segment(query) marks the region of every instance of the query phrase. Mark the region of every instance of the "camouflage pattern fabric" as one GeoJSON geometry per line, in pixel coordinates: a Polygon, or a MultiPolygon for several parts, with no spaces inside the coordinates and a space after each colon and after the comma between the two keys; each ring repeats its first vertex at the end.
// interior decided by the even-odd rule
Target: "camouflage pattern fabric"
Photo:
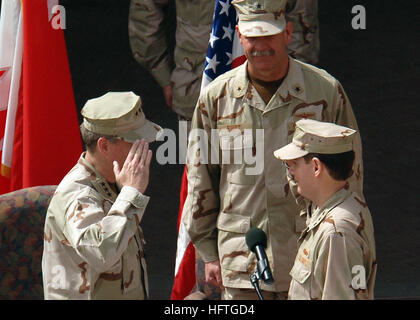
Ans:
{"type": "MultiPolygon", "coordinates": [[[[167,34],[173,26],[166,26],[164,19],[164,12],[170,0],[131,0],[129,14],[129,38],[133,56],[140,65],[150,72],[159,85],[163,87],[173,83],[173,110],[179,115],[186,119],[191,120],[200,91],[202,76],[214,10],[215,1],[206,0],[176,0],[175,3],[177,16],[176,20],[175,49],[173,55],[175,66],[171,66],[171,55],[169,46],[167,42],[167,34]]],[[[293,23],[293,34],[291,42],[288,47],[288,51],[291,56],[305,62],[314,64],[318,62],[319,48],[318,9],[317,0],[289,0],[286,9],[286,19],[293,23]]]]}
{"type": "Polygon", "coordinates": [[[52,199],[47,213],[44,232],[44,249],[42,261],[43,282],[45,299],[146,299],[148,290],[148,285],[146,265],[143,248],[144,240],[142,231],[139,225],[150,197],[142,195],[135,188],[124,186],[119,193],[84,159],[84,152],[78,162],[60,183],[52,199]]]}
{"type": "Polygon", "coordinates": [[[374,235],[372,219],[367,205],[357,195],[342,188],[326,202],[322,207],[315,210],[307,222],[308,226],[302,234],[299,240],[300,245],[291,273],[292,279],[289,294],[289,299],[374,299],[373,291],[377,268],[374,235]]]}
{"type": "Polygon", "coordinates": [[[200,91],[202,75],[211,27],[215,2],[208,0],[176,0],[176,29],[175,39],[176,43],[173,58],[176,66],[172,68],[167,38],[167,34],[174,26],[168,26],[165,30],[164,11],[170,0],[132,0],[130,5],[129,18],[129,38],[133,55],[137,62],[151,73],[161,87],[173,83],[173,110],[178,114],[190,120],[193,114],[195,105],[200,91]]]}
{"type": "Polygon", "coordinates": [[[286,7],[286,20],[291,22],[293,25],[292,39],[288,46],[288,53],[294,58],[307,63],[314,64],[318,63],[320,47],[319,32],[318,7],[318,0],[288,0],[286,7]]]}
{"type": "MultiPolygon", "coordinates": [[[[247,63],[221,76],[206,87],[199,98],[192,122],[192,131],[188,148],[188,196],[184,206],[183,221],[195,246],[204,262],[220,260],[224,287],[237,288],[252,288],[249,278],[255,267],[255,255],[250,253],[245,242],[245,234],[252,226],[260,228],[267,234],[268,242],[266,250],[275,281],[271,286],[261,285],[262,290],[281,292],[288,291],[291,279],[289,275],[297,250],[297,237],[305,226],[304,219],[298,215],[302,208],[298,206],[289,186],[286,170],[282,163],[273,156],[273,151],[291,142],[297,120],[307,118],[340,124],[357,130],[357,124],[349,101],[340,83],[325,71],[289,58],[289,72],[268,104],[264,102],[248,79],[247,70],[247,63]],[[245,129],[252,129],[252,152],[258,154],[256,142],[256,129],[263,129],[263,173],[256,175],[247,175],[246,171],[251,167],[244,162],[237,164],[212,164],[212,147],[210,139],[212,129],[218,131],[220,141],[226,141],[220,145],[214,145],[220,156],[222,152],[233,153],[238,151],[229,134],[225,137],[226,132],[236,129],[237,135],[233,140],[249,141],[250,137],[245,135],[245,129]],[[197,147],[201,139],[198,131],[193,129],[205,130],[209,139],[204,141],[208,151],[207,164],[200,160],[201,155],[197,147]]],[[[362,195],[363,176],[361,140],[358,132],[353,146],[356,154],[355,165],[356,171],[349,180],[349,189],[362,195]]],[[[245,153],[247,148],[243,148],[240,152],[245,153]]]]}

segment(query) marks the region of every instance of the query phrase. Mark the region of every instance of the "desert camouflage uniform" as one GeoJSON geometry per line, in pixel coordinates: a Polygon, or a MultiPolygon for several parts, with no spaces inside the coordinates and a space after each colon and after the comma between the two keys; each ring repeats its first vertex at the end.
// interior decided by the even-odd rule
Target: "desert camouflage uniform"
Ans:
{"type": "Polygon", "coordinates": [[[191,120],[200,90],[205,58],[210,34],[215,2],[211,0],[175,0],[177,18],[175,39],[176,43],[174,55],[175,68],[173,69],[170,62],[170,55],[167,40],[167,35],[171,27],[162,28],[164,18],[163,9],[168,6],[169,0],[132,0],[130,5],[129,20],[129,35],[130,43],[134,57],[140,65],[149,70],[161,88],[173,82],[173,110],[182,117],[191,120]]]}
{"type": "MultiPolygon", "coordinates": [[[[149,71],[160,86],[164,87],[172,82],[174,84],[173,91],[173,110],[184,119],[191,120],[200,91],[202,77],[215,4],[214,0],[179,0],[175,1],[177,17],[176,34],[176,42],[174,56],[175,68],[171,67],[169,48],[167,42],[167,35],[169,28],[163,28],[164,20],[163,9],[168,6],[169,0],[132,0],[130,5],[129,18],[129,36],[131,48],[135,59],[142,66],[149,71]]],[[[293,33],[291,42],[288,46],[288,51],[292,56],[305,62],[314,64],[318,62],[319,46],[317,7],[317,0],[288,0],[286,18],[293,23],[293,33]]]]}
{"type": "Polygon", "coordinates": [[[45,299],[145,299],[148,291],[148,285],[146,265],[143,248],[144,238],[139,225],[150,197],[142,195],[134,188],[126,186],[117,194],[108,183],[84,158],[83,153],[78,162],[59,185],[51,201],[47,214],[44,232],[44,249],[42,263],[44,294],[45,299]]]}
{"type": "MultiPolygon", "coordinates": [[[[294,131],[295,122],[300,119],[307,118],[338,123],[357,130],[357,124],[349,101],[340,83],[325,71],[290,58],[288,74],[267,105],[255,90],[247,76],[247,63],[221,76],[208,85],[200,96],[193,119],[192,129],[205,129],[209,138],[211,129],[220,130],[219,135],[226,129],[252,129],[253,139],[253,152],[258,154],[255,143],[256,129],[264,129],[264,172],[259,175],[246,175],[244,171],[250,167],[245,164],[210,164],[200,164],[197,160],[200,155],[196,148],[199,138],[196,130],[192,130],[187,155],[192,164],[188,164],[188,196],[184,206],[183,221],[198,252],[205,262],[220,260],[224,287],[252,288],[249,278],[255,267],[255,255],[249,251],[245,242],[245,235],[250,227],[260,227],[267,235],[268,241],[266,250],[275,281],[271,287],[261,283],[262,290],[283,292],[288,290],[291,279],[289,275],[297,250],[297,238],[305,226],[305,220],[298,215],[300,209],[290,191],[286,170],[282,163],[273,156],[273,152],[291,141],[294,131]]],[[[350,179],[350,189],[362,194],[362,153],[360,137],[358,133],[353,146],[356,154],[355,165],[356,171],[350,179]]],[[[221,136],[224,151],[233,152],[236,146],[221,136]]],[[[250,139],[239,134],[238,139],[250,139]]],[[[208,145],[209,159],[212,148],[208,145]]]]}
{"type": "Polygon", "coordinates": [[[312,64],[316,64],[318,62],[320,49],[319,36],[318,7],[318,0],[288,0],[286,8],[286,20],[291,22],[293,25],[293,31],[291,41],[287,47],[289,55],[301,61],[312,64]]]}
{"type": "Polygon", "coordinates": [[[374,299],[374,285],[377,267],[376,260],[374,235],[372,219],[367,205],[357,195],[342,188],[326,202],[321,208],[317,208],[308,219],[308,226],[302,234],[299,240],[300,245],[291,273],[292,279],[289,294],[289,299],[374,299]]]}

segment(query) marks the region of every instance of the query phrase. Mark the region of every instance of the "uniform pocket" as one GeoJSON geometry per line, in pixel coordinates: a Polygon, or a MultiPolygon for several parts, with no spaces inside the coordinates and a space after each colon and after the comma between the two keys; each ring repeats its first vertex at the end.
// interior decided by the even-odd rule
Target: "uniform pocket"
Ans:
{"type": "Polygon", "coordinates": [[[248,261],[249,251],[246,245],[245,238],[245,233],[250,229],[251,219],[248,217],[236,214],[226,213],[220,213],[217,222],[217,227],[219,231],[218,241],[219,247],[219,253],[221,264],[225,269],[243,272],[247,272],[248,268],[248,261]]]}
{"type": "Polygon", "coordinates": [[[289,274],[291,275],[294,280],[303,285],[307,281],[311,274],[312,261],[306,257],[299,253],[298,253],[293,267],[289,274]]]}
{"type": "Polygon", "coordinates": [[[325,111],[326,107],[326,102],[323,100],[316,102],[310,104],[302,103],[294,107],[292,114],[288,121],[288,135],[292,135],[295,130],[295,124],[298,120],[305,119],[309,119],[321,121],[325,121],[324,116],[325,111]]]}
{"type": "Polygon", "coordinates": [[[133,237],[129,243],[127,250],[124,252],[123,257],[122,279],[123,283],[122,283],[124,295],[128,293],[135,289],[139,290],[141,286],[141,278],[140,280],[141,272],[140,263],[137,246],[133,237]]]}
{"type": "Polygon", "coordinates": [[[243,185],[254,185],[256,180],[256,176],[252,175],[246,174],[246,165],[232,165],[227,175],[227,181],[234,184],[243,185]]]}
{"type": "Polygon", "coordinates": [[[253,138],[252,131],[249,124],[233,124],[231,125],[218,125],[219,135],[219,139],[220,147],[222,151],[228,151],[241,150],[248,149],[253,147],[253,138]]]}
{"type": "Polygon", "coordinates": [[[243,123],[242,124],[218,125],[219,133],[219,141],[221,153],[221,166],[226,165],[223,169],[228,170],[227,175],[227,181],[234,184],[240,184],[251,185],[255,183],[255,175],[247,174],[247,167],[250,166],[254,166],[254,164],[248,165],[249,161],[248,157],[250,158],[253,154],[254,142],[251,124],[243,123]]]}
{"type": "Polygon", "coordinates": [[[236,214],[228,213],[220,213],[217,222],[217,228],[220,230],[237,233],[246,233],[250,228],[251,219],[248,217],[236,214]]]}

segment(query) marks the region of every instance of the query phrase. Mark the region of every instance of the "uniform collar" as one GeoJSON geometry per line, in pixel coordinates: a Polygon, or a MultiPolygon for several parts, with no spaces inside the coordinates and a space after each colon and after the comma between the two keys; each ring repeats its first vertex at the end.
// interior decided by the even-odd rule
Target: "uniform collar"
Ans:
{"type": "Polygon", "coordinates": [[[238,71],[235,76],[233,80],[233,83],[231,95],[235,98],[239,98],[244,96],[247,90],[249,84],[249,80],[247,72],[247,67],[248,61],[245,61],[242,65],[238,66],[238,71]]]}
{"type": "Polygon", "coordinates": [[[308,227],[308,231],[313,229],[319,225],[324,219],[331,210],[343,202],[350,194],[350,192],[344,188],[343,188],[338,191],[330,198],[326,201],[326,203],[321,207],[316,209],[312,215],[308,227]]]}
{"type": "Polygon", "coordinates": [[[293,58],[289,57],[289,68],[286,77],[280,87],[278,93],[281,97],[283,101],[288,100],[289,96],[292,96],[303,101],[306,101],[306,90],[303,73],[302,69],[299,63],[293,58]]]}
{"type": "Polygon", "coordinates": [[[89,178],[91,183],[95,190],[99,192],[103,197],[112,201],[114,203],[118,195],[110,185],[110,183],[96,170],[94,166],[89,163],[85,158],[86,152],[83,152],[78,161],[78,165],[79,164],[84,167],[89,174],[89,178]]]}
{"type": "MultiPolygon", "coordinates": [[[[289,67],[288,72],[285,78],[279,88],[277,92],[281,97],[283,101],[287,101],[292,96],[303,101],[306,101],[306,89],[302,69],[299,63],[293,58],[289,57],[289,67]]],[[[244,96],[247,90],[249,84],[249,80],[247,72],[247,67],[248,61],[245,61],[242,65],[238,67],[238,71],[233,81],[232,91],[231,93],[233,97],[238,98],[244,96]]]]}

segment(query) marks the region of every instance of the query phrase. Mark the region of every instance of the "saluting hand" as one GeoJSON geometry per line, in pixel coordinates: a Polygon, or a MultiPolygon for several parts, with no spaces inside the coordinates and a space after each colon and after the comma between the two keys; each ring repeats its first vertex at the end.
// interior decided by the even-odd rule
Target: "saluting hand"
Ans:
{"type": "Polygon", "coordinates": [[[149,148],[148,143],[143,139],[141,140],[136,140],[132,146],[124,163],[122,168],[120,169],[117,161],[113,161],[113,168],[117,183],[121,186],[130,186],[136,188],[139,192],[144,193],[148,185],[149,179],[149,170],[152,157],[152,152],[149,148]]]}

